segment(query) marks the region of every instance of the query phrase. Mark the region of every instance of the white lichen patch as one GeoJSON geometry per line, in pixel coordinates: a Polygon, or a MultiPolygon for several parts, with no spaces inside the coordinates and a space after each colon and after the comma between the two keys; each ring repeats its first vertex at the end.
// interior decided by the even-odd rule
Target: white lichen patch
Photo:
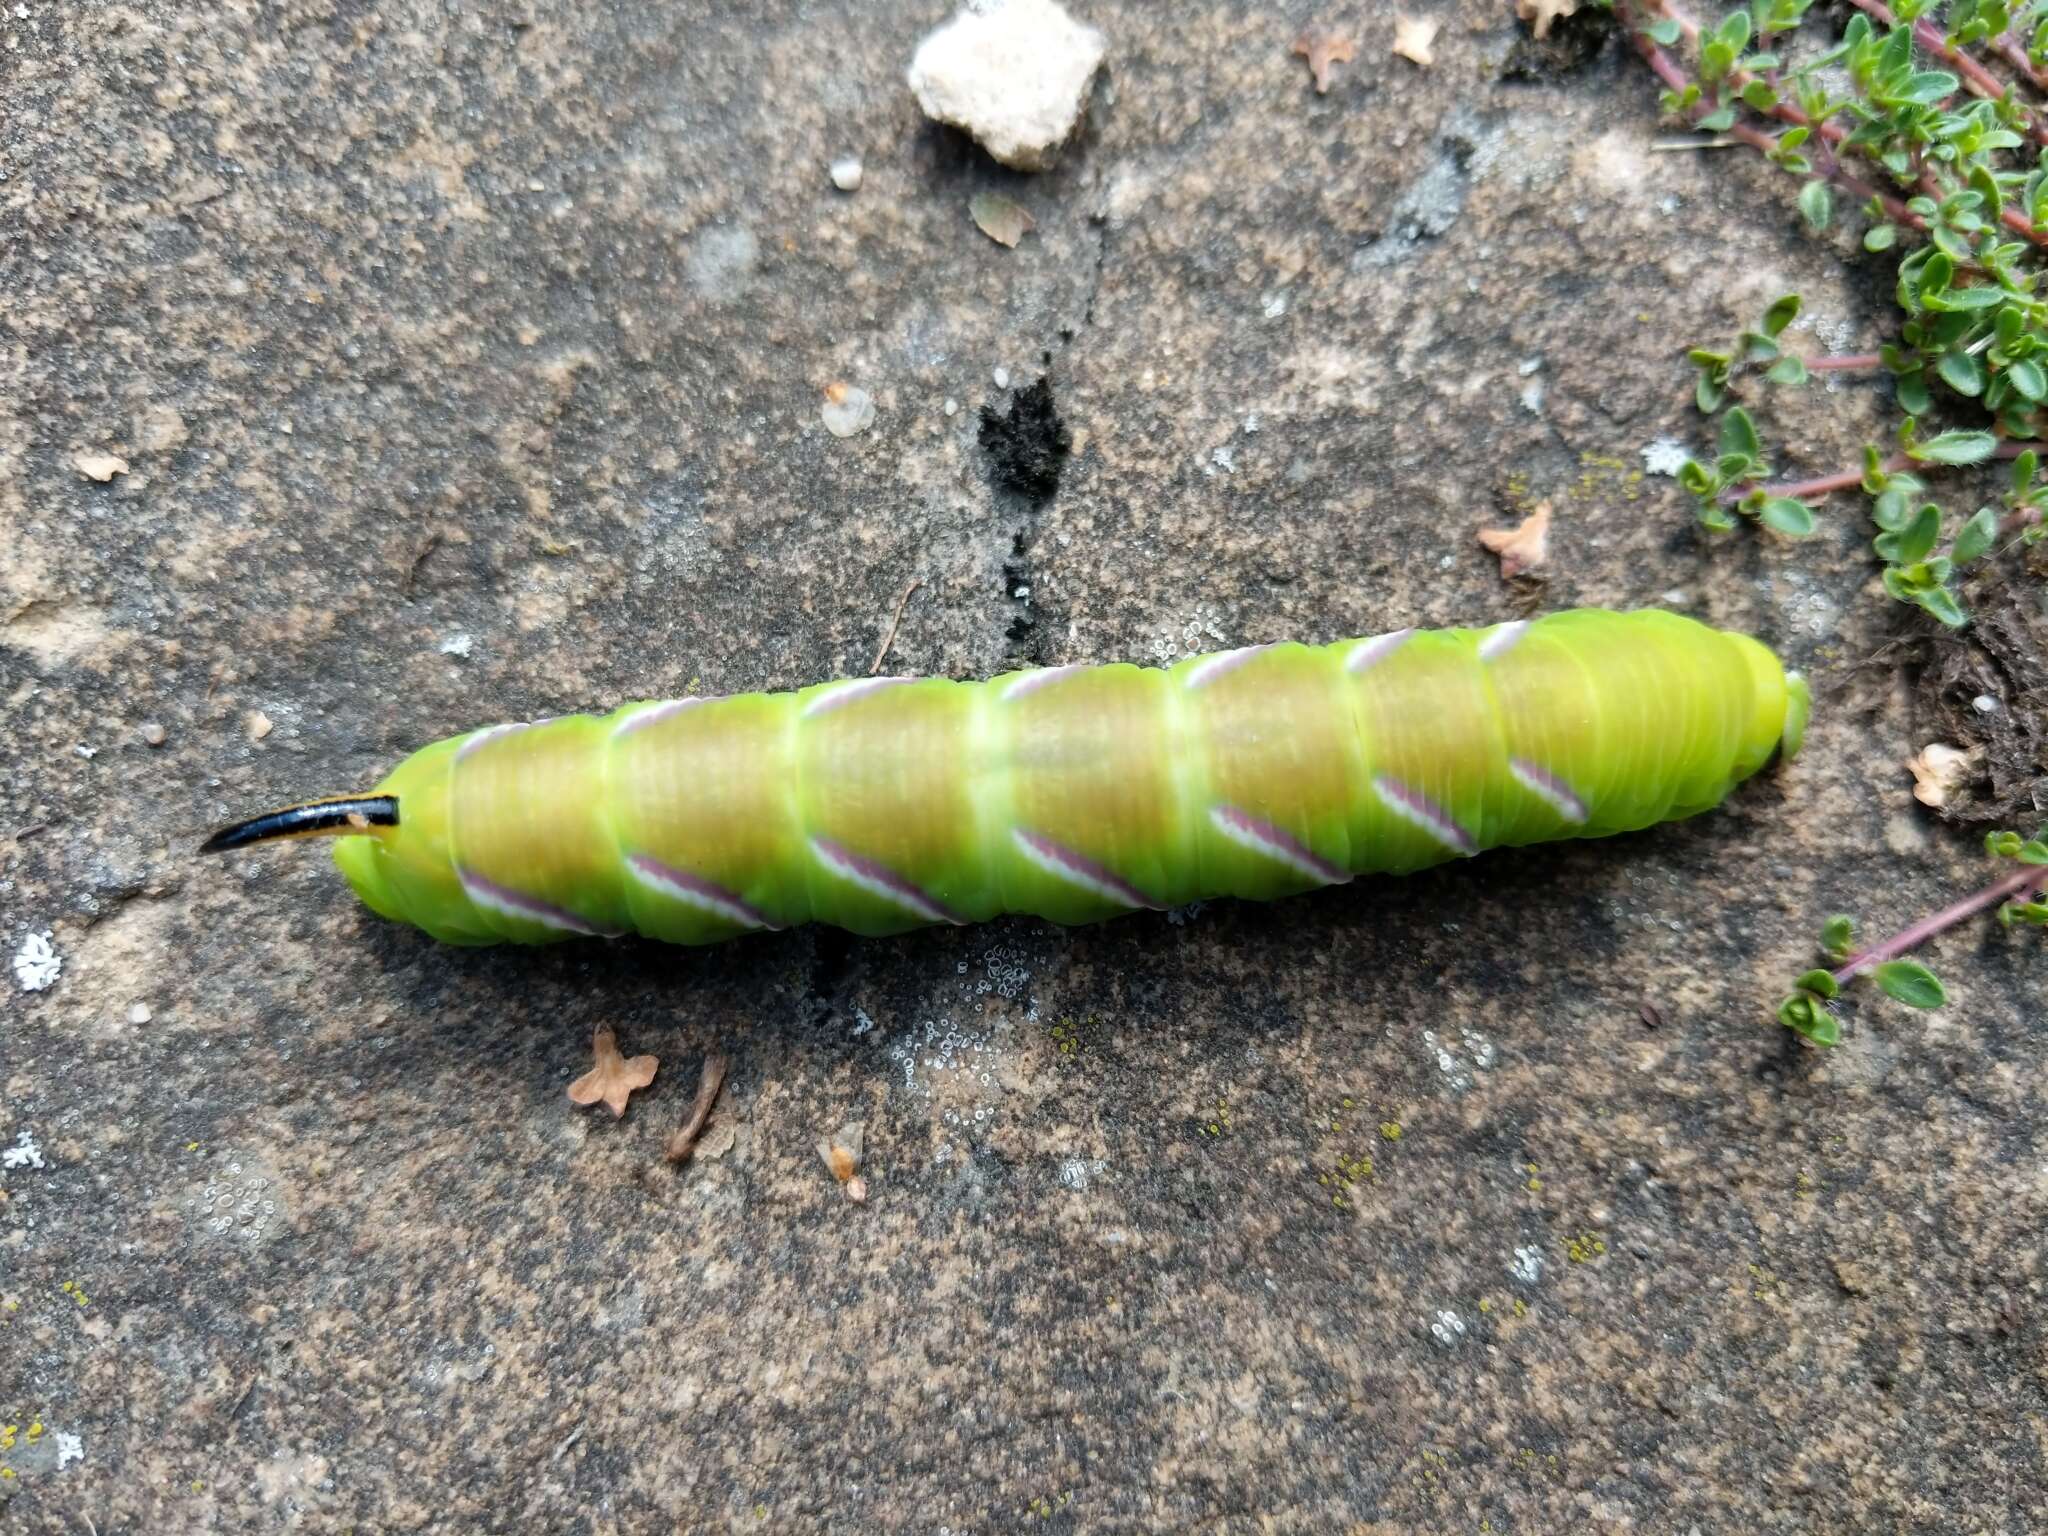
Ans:
{"type": "Polygon", "coordinates": [[[1491,1070],[1498,1058],[1498,1048],[1488,1037],[1475,1030],[1461,1029],[1455,1041],[1448,1033],[1440,1034],[1432,1029],[1423,1032],[1422,1043],[1433,1062],[1445,1087],[1452,1093],[1463,1093],[1473,1086],[1473,1073],[1491,1070]]]}
{"type": "Polygon", "coordinates": [[[1452,1347],[1462,1342],[1467,1333],[1467,1324],[1455,1310],[1439,1309],[1433,1314],[1430,1325],[1431,1336],[1439,1344],[1446,1347],[1452,1347]]]}
{"type": "Polygon", "coordinates": [[[1108,1164],[1103,1160],[1071,1157],[1062,1160],[1059,1167],[1058,1178],[1062,1187],[1076,1191],[1085,1191],[1092,1181],[1105,1173],[1108,1164]]]}
{"type": "Polygon", "coordinates": [[[59,1431],[53,1437],[56,1450],[57,1466],[60,1470],[72,1462],[82,1460],[84,1456],[82,1437],[75,1433],[59,1431]]]}
{"type": "Polygon", "coordinates": [[[62,957],[55,951],[50,930],[25,933],[13,958],[13,969],[21,990],[32,992],[45,990],[55,983],[62,971],[62,957]]]}
{"type": "Polygon", "coordinates": [[[1533,1286],[1539,1282],[1544,1272],[1544,1259],[1540,1250],[1531,1244],[1516,1247],[1507,1269],[1511,1278],[1523,1284],[1533,1286]]]}
{"type": "Polygon", "coordinates": [[[1674,477],[1692,456],[1684,445],[1671,437],[1658,437],[1640,451],[1646,473],[1674,477]]]}
{"type": "Polygon", "coordinates": [[[19,1132],[13,1146],[0,1151],[0,1168],[11,1169],[27,1168],[41,1170],[47,1167],[41,1149],[30,1130],[24,1129],[19,1132]]]}

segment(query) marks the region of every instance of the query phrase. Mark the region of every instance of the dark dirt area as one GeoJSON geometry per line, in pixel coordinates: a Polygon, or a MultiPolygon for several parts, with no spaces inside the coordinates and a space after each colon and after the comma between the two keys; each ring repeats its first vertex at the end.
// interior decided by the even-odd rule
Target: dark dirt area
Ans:
{"type": "MultiPolygon", "coordinates": [[[[62,974],[38,991],[0,984],[1,1294],[0,1532],[673,1532],[1983,1533],[2048,1528],[2041,936],[1972,924],[1930,946],[1951,1002],[1927,1015],[1859,999],[1825,1055],[1771,1022],[1831,911],[1884,933],[1984,883],[1982,837],[1915,804],[1905,761],[1979,692],[1999,701],[1984,804],[2037,807],[2043,728],[2038,608],[1955,648],[1901,627],[1854,514],[1805,543],[1700,535],[1658,445],[1708,448],[1682,352],[1799,290],[1793,350],[1876,346],[1889,323],[1885,282],[1848,233],[1814,239],[1757,156],[1657,152],[1656,85],[1588,16],[1536,51],[1506,5],[1440,4],[1433,66],[1397,59],[1359,6],[1361,47],[1319,96],[1291,48],[1304,8],[1086,0],[1110,47],[1085,133],[1049,174],[1017,177],[920,117],[902,72],[943,4],[25,0],[0,12],[0,934],[9,957],[46,932],[62,974]],[[193,858],[210,827],[300,796],[365,788],[413,747],[479,725],[681,693],[783,688],[867,672],[910,583],[888,668],[954,676],[1500,619],[1567,605],[1666,606],[1763,637],[1815,680],[1807,752],[1697,821],[1257,907],[1222,904],[1069,932],[1023,922],[869,943],[804,931],[693,953],[634,943],[455,952],[367,914],[315,848],[193,858]],[[1043,377],[1067,443],[1015,495],[980,440],[1043,377]],[[661,1067],[621,1120],[567,1100],[600,1024],[661,1067]],[[1542,587],[1511,592],[1475,532],[1554,508],[1542,587]],[[731,1075],[690,1162],[662,1159],[710,1052],[731,1075]],[[1036,220],[1014,250],[976,230],[967,200],[993,187],[1036,220]],[[866,1204],[848,1201],[815,1143],[861,1123],[866,1204]],[[872,395],[874,424],[842,439],[820,422],[834,380],[872,395]],[[827,164],[853,152],[864,184],[836,191],[827,164]]],[[[1880,382],[1832,376],[1776,408],[1784,474],[1834,470],[1890,421],[1880,382]]]]}

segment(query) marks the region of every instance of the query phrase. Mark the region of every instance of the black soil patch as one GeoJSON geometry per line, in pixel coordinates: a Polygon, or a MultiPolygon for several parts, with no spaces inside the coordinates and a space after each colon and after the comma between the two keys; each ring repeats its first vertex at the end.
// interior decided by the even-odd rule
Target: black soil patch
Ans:
{"type": "Polygon", "coordinates": [[[1925,741],[1941,741],[1977,755],[1972,780],[1950,797],[1941,814],[1952,823],[2016,830],[2030,837],[2048,816],[2048,624],[2037,583],[2025,578],[1970,595],[1971,624],[1959,633],[1943,633],[1925,640],[1916,682],[1916,713],[1925,741]]]}
{"type": "Polygon", "coordinates": [[[1610,11],[1583,4],[1576,14],[1554,20],[1545,38],[1539,42],[1526,22],[1503,62],[1498,78],[1508,82],[1537,83],[1559,79],[1584,71],[1600,55],[1619,30],[1610,11]]]}
{"type": "Polygon", "coordinates": [[[1071,449],[1071,437],[1057,412],[1048,382],[1043,378],[1014,395],[1004,415],[989,406],[982,406],[978,441],[989,457],[992,477],[997,485],[1037,501],[1048,500],[1057,490],[1063,464],[1071,449]]]}

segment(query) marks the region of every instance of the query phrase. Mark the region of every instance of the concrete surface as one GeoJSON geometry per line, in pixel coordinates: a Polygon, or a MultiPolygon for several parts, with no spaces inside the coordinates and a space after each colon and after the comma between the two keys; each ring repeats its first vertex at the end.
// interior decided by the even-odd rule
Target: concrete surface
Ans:
{"type": "MultiPolygon", "coordinates": [[[[1320,98],[1289,46],[1311,11],[1085,0],[1112,49],[1084,138],[1047,177],[1015,177],[917,115],[901,70],[943,5],[25,0],[0,18],[0,944],[49,928],[64,971],[44,992],[0,985],[0,1143],[39,1150],[0,1177],[1,1529],[9,1531],[695,1531],[1984,1532],[2040,1529],[2047,1411],[2039,941],[1974,926],[1933,946],[1955,1000],[1930,1017],[1865,1002],[1829,1057],[1793,1043],[1768,1015],[1831,910],[1885,930],[1979,883],[1983,855],[1910,802],[1911,691],[1872,654],[1898,630],[1852,506],[1807,546],[1699,539],[1671,481],[1638,475],[1653,440],[1701,440],[1681,348],[1732,333],[1786,287],[1808,296],[1799,346],[1875,345],[1887,324],[1883,265],[1798,230],[1788,187],[1751,156],[1652,154],[1654,87],[1602,34],[1532,59],[1505,7],[1445,5],[1432,70],[1393,58],[1377,22],[1320,98]],[[215,821],[307,793],[362,787],[412,746],[475,724],[700,687],[735,691],[865,672],[909,581],[893,666],[949,674],[1653,601],[1766,635],[1818,680],[1809,756],[1701,822],[1261,908],[1220,906],[1069,934],[1026,923],[868,944],[801,932],[705,954],[632,946],[452,953],[360,912],[317,850],[194,860],[215,821]],[[1075,448],[1050,502],[992,491],[976,430],[1013,387],[1047,374],[1075,448]],[[663,1067],[621,1122],[566,1101],[599,1023],[663,1067]],[[1541,497],[1557,507],[1548,584],[1511,592],[1473,535],[1541,497]],[[709,1047],[735,1059],[704,1153],[679,1175],[658,1158],[709,1047]],[[846,1202],[812,1145],[845,1120],[865,1122],[869,1204],[846,1202]],[[967,217],[978,189],[1022,200],[1038,227],[1005,251],[967,217]],[[873,392],[876,424],[842,442],[818,416],[831,380],[873,392]],[[856,195],[826,175],[844,152],[866,159],[856,195]],[[126,460],[106,484],[73,467],[81,452],[126,460]]],[[[1763,412],[1785,469],[1832,470],[1888,419],[1872,384],[1836,380],[1763,412]]]]}

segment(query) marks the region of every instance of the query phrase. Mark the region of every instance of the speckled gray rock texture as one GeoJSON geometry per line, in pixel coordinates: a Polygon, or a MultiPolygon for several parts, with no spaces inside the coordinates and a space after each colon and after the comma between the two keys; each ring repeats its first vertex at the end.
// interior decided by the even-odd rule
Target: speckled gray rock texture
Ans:
{"type": "MultiPolygon", "coordinates": [[[[1610,40],[1568,72],[1504,66],[1520,32],[1503,6],[1442,6],[1434,69],[1391,58],[1376,24],[1321,98],[1289,48],[1308,11],[1092,0],[1077,12],[1114,41],[1088,126],[1051,174],[1017,178],[918,113],[902,71],[947,5],[24,0],[0,21],[0,941],[50,929],[63,973],[33,994],[0,976],[0,1145],[38,1149],[0,1173],[0,1530],[11,1532],[1854,1532],[2039,1530],[2048,1411],[2039,949],[1984,925],[1933,946],[1955,1000],[1931,1016],[1864,1004],[1831,1056],[1799,1049],[1768,1014],[1830,910],[1893,926],[1977,884],[1983,857],[1910,802],[1911,696],[1872,655],[1898,624],[1847,509],[1810,544],[1702,540],[1645,446],[1702,437],[1680,349],[1803,291],[1802,349],[1882,339],[1888,277],[1852,244],[1803,236],[1782,183],[1752,157],[1652,154],[1655,87],[1610,40]],[[413,745],[492,719],[865,672],[910,581],[891,666],[947,674],[1514,616],[1543,606],[1663,604],[1768,637],[1817,679],[1808,755],[1699,822],[1259,908],[1222,906],[1068,933],[1024,922],[869,944],[802,932],[697,954],[634,944],[457,953],[366,915],[314,850],[194,861],[213,822],[308,792],[363,787],[413,745]],[[1040,506],[991,490],[975,431],[996,370],[1049,379],[1074,441],[1057,494],[1040,506]],[[566,1101],[599,1023],[663,1066],[621,1122],[566,1101]],[[1473,536],[1542,497],[1556,507],[1548,585],[1511,592],[1473,536]],[[707,1049],[734,1060],[704,1151],[679,1174],[659,1160],[707,1049]],[[862,1121],[869,1202],[844,1200],[813,1143],[862,1121]],[[968,219],[979,189],[1022,200],[1037,229],[1005,251],[968,219]],[[819,419],[832,380],[872,393],[874,425],[841,441],[819,419]],[[847,151],[866,163],[857,197],[819,172],[847,151]],[[103,483],[74,467],[80,453],[127,461],[103,483]]],[[[1834,469],[1886,420],[1871,384],[1835,380],[1771,406],[1786,471],[1834,469]]]]}

